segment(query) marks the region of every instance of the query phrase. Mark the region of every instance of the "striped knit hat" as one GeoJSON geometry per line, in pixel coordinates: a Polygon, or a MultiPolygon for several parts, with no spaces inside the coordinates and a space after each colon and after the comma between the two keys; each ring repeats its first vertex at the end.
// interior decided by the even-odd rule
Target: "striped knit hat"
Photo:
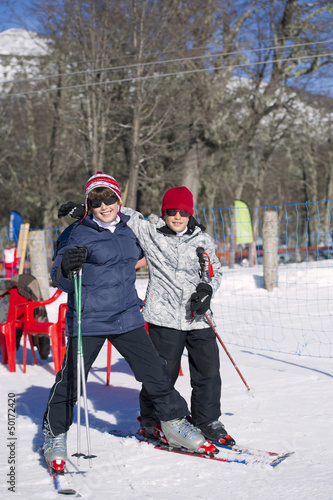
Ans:
{"type": "Polygon", "coordinates": [[[117,182],[113,177],[105,174],[99,170],[96,174],[89,178],[85,187],[85,203],[86,213],[88,210],[88,196],[89,192],[98,187],[106,187],[110,189],[115,193],[118,198],[120,204],[122,204],[122,200],[121,193],[119,186],[117,182]]]}

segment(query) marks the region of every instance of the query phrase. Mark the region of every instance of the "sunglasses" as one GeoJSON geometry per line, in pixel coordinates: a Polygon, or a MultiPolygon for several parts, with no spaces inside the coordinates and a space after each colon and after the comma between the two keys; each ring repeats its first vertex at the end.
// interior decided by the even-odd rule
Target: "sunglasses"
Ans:
{"type": "Polygon", "coordinates": [[[89,206],[94,209],[97,208],[101,207],[102,202],[103,203],[106,205],[111,205],[117,202],[118,201],[118,197],[114,194],[111,195],[101,200],[88,200],[89,206]]]}
{"type": "Polygon", "coordinates": [[[192,215],[188,212],[183,210],[175,209],[166,209],[165,212],[168,216],[173,216],[177,214],[178,211],[182,217],[189,217],[192,215]]]}

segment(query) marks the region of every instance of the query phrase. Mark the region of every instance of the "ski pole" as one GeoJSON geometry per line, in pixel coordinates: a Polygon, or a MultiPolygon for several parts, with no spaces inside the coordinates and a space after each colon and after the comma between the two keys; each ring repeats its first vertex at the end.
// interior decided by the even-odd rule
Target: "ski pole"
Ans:
{"type": "Polygon", "coordinates": [[[90,467],[92,466],[91,459],[95,456],[91,454],[91,446],[87,399],[84,363],[84,359],[82,341],[81,316],[82,290],[82,268],[74,274],[74,283],[77,319],[77,387],[77,453],[73,455],[76,456],[78,464],[81,456],[89,460],[90,467]],[[88,451],[88,455],[81,453],[81,434],[80,430],[81,426],[81,386],[83,396],[85,419],[88,451]]]}
{"type": "MultiPolygon", "coordinates": [[[[251,391],[243,376],[234,361],[216,330],[208,316],[207,313],[203,313],[206,318],[209,324],[213,330],[222,347],[232,363],[244,384],[249,392],[251,393],[251,391]]],[[[203,255],[205,253],[203,248],[199,246],[196,250],[196,252],[198,256],[200,265],[201,265],[201,277],[203,273],[203,269],[205,262],[203,255]]]]}
{"type": "Polygon", "coordinates": [[[72,455],[77,457],[77,463],[79,466],[80,457],[85,455],[81,451],[81,365],[81,356],[83,352],[82,345],[81,320],[81,306],[80,289],[81,287],[79,281],[81,281],[81,269],[79,273],[79,279],[77,271],[74,274],[74,282],[75,298],[77,318],[77,384],[77,452],[72,455]]]}
{"type": "Polygon", "coordinates": [[[204,313],[205,316],[210,325],[214,332],[221,345],[229,358],[246,387],[249,392],[251,391],[249,387],[241,373],[230,354],[227,349],[225,345],[214,327],[207,314],[208,313],[204,313]]]}

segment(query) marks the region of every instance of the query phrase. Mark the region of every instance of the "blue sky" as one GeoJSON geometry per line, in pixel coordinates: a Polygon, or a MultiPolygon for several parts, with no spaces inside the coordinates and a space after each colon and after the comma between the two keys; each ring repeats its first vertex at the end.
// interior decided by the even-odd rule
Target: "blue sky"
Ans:
{"type": "Polygon", "coordinates": [[[27,29],[33,31],[39,31],[38,21],[35,16],[28,12],[27,6],[34,4],[33,0],[0,0],[0,32],[4,31],[11,28],[20,28],[27,29]]]}

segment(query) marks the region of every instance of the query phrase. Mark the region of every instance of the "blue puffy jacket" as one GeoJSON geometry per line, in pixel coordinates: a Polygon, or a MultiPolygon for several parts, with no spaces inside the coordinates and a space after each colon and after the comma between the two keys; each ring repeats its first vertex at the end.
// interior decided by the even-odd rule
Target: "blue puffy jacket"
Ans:
{"type": "Polygon", "coordinates": [[[61,263],[63,254],[66,249],[82,245],[86,247],[88,252],[86,261],[83,266],[82,275],[82,334],[87,336],[117,334],[126,332],[144,326],[145,322],[140,310],[144,302],[138,297],[135,285],[136,276],[135,265],[143,255],[141,249],[133,232],[125,223],[129,218],[125,215],[121,215],[121,219],[113,233],[95,223],[89,214],[80,222],[76,222],[67,228],[58,239],[55,250],[54,262],[51,272],[51,278],[61,290],[68,293],[68,311],[66,319],[66,335],[77,336],[77,324],[75,306],[74,283],[68,280],[61,272],[61,263]]]}

